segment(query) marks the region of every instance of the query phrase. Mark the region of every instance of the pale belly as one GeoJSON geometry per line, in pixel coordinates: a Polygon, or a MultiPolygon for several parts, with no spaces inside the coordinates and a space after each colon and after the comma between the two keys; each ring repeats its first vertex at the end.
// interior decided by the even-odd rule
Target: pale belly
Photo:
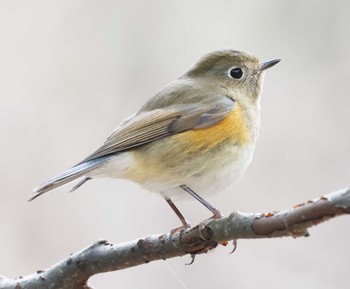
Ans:
{"type": "Polygon", "coordinates": [[[220,155],[211,159],[209,158],[205,161],[208,166],[204,169],[202,173],[192,175],[185,179],[180,183],[166,184],[162,187],[163,184],[157,184],[147,183],[143,185],[146,189],[153,191],[155,190],[163,194],[176,200],[188,197],[188,194],[178,187],[180,185],[185,184],[201,196],[206,196],[223,192],[229,189],[234,184],[239,183],[251,161],[254,148],[253,146],[238,149],[234,147],[224,149],[220,155]]]}
{"type": "Polygon", "coordinates": [[[197,176],[195,175],[188,178],[185,182],[185,184],[200,195],[205,196],[218,193],[223,192],[228,189],[234,184],[238,183],[242,178],[247,168],[251,161],[254,148],[249,148],[247,147],[243,149],[239,149],[239,153],[235,148],[227,149],[227,153],[222,155],[225,160],[219,159],[217,160],[218,164],[213,170],[209,169],[203,175],[197,176]]]}
{"type": "Polygon", "coordinates": [[[229,188],[232,184],[237,183],[243,176],[247,167],[251,161],[254,148],[253,144],[245,145],[242,147],[230,144],[224,144],[214,150],[190,156],[181,154],[181,147],[176,154],[172,148],[172,155],[163,150],[152,150],[152,152],[141,151],[143,157],[147,156],[147,160],[140,161],[140,154],[130,151],[119,154],[115,156],[96,172],[93,177],[110,177],[128,179],[138,184],[149,191],[159,193],[177,200],[189,196],[178,186],[185,184],[201,196],[205,196],[222,192],[229,188]]]}

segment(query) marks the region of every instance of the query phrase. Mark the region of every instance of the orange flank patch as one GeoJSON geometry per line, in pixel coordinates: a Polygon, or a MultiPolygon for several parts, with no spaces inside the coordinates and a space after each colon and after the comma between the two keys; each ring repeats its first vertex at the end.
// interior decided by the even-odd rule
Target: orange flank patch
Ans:
{"type": "Polygon", "coordinates": [[[200,149],[204,149],[209,150],[224,141],[230,140],[231,141],[240,144],[244,144],[248,142],[250,137],[246,126],[244,114],[239,104],[235,104],[233,111],[229,113],[227,117],[217,124],[207,128],[192,130],[175,135],[174,138],[177,142],[182,143],[187,143],[188,147],[188,151],[197,151],[200,149]]]}

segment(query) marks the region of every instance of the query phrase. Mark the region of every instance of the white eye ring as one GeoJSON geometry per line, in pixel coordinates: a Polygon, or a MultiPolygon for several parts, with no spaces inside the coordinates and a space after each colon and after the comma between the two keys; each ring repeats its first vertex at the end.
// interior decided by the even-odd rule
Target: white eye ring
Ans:
{"type": "Polygon", "coordinates": [[[243,78],[244,74],[243,70],[241,69],[243,68],[237,67],[232,67],[234,68],[230,68],[228,72],[228,76],[231,78],[238,80],[243,78]]]}

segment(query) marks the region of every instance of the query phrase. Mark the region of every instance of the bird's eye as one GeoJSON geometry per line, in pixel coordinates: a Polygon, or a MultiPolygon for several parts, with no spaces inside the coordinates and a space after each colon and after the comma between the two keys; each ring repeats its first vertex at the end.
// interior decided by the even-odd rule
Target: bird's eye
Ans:
{"type": "Polygon", "coordinates": [[[230,69],[229,73],[230,77],[231,77],[235,79],[241,79],[243,77],[243,73],[242,69],[237,67],[238,68],[234,68],[230,69]]]}

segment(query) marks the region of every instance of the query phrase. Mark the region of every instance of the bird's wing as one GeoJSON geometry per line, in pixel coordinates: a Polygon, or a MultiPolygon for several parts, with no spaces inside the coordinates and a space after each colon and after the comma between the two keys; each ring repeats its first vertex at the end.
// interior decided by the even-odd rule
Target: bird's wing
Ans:
{"type": "Polygon", "coordinates": [[[225,101],[225,103],[217,104],[212,106],[208,105],[191,104],[170,106],[170,107],[140,112],[129,119],[116,129],[115,129],[111,135],[102,146],[80,163],[116,153],[145,144],[164,137],[193,129],[199,129],[209,127],[219,122],[232,110],[234,103],[225,101]]]}

